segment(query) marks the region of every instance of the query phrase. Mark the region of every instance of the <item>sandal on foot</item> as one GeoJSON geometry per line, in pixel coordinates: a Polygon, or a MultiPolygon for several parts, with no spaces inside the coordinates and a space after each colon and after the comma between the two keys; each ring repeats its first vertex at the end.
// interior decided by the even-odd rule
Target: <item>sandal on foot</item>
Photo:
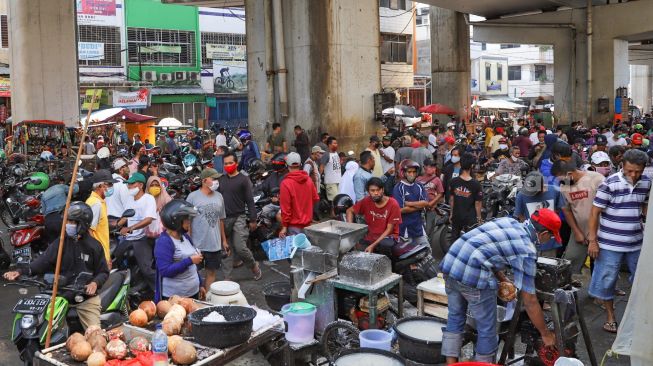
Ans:
{"type": "Polygon", "coordinates": [[[262,277],[262,271],[259,266],[257,266],[255,271],[254,272],[254,280],[257,281],[261,279],[262,277]]]}
{"type": "Polygon", "coordinates": [[[613,333],[617,333],[618,328],[618,324],[615,320],[615,322],[608,322],[606,321],[603,326],[603,330],[607,332],[613,333]]]}
{"type": "Polygon", "coordinates": [[[624,290],[620,289],[615,289],[615,295],[618,296],[626,296],[626,292],[624,290]]]}

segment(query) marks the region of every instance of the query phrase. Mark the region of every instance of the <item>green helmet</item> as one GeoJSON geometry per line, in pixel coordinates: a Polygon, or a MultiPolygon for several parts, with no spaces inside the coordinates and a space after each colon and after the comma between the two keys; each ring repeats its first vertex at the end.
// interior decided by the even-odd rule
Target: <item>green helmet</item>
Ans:
{"type": "Polygon", "coordinates": [[[24,187],[28,190],[34,191],[37,190],[42,191],[46,190],[49,186],[50,179],[48,175],[46,173],[40,172],[34,172],[30,177],[30,179],[36,179],[40,180],[40,184],[35,184],[30,182],[24,187]]]}

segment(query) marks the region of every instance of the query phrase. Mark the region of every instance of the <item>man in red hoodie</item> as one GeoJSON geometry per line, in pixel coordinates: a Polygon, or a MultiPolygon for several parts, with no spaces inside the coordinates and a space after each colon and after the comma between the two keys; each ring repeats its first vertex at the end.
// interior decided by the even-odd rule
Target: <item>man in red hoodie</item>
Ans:
{"type": "Polygon", "coordinates": [[[306,172],[302,170],[301,159],[300,155],[294,152],[292,152],[286,155],[286,162],[289,172],[281,183],[280,192],[281,222],[282,227],[278,237],[283,238],[288,234],[295,235],[303,232],[304,227],[310,225],[313,217],[313,203],[319,200],[316,188],[312,181],[306,172]]]}

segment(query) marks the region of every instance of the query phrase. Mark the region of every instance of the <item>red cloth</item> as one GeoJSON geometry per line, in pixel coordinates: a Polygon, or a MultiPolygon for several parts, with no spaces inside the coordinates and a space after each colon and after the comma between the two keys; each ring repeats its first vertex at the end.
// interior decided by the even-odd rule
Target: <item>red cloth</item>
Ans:
{"type": "Polygon", "coordinates": [[[353,207],[354,213],[359,215],[363,215],[368,226],[368,231],[364,239],[365,241],[373,242],[382,235],[389,223],[394,224],[393,232],[390,235],[396,238],[399,236],[399,228],[402,221],[401,212],[398,202],[390,196],[385,206],[379,208],[370,197],[367,196],[356,203],[353,207]]]}
{"type": "Polygon", "coordinates": [[[313,215],[313,206],[314,202],[319,200],[316,188],[306,172],[302,170],[289,172],[281,183],[279,196],[281,209],[282,225],[286,227],[293,226],[302,228],[311,224],[313,215]]]}

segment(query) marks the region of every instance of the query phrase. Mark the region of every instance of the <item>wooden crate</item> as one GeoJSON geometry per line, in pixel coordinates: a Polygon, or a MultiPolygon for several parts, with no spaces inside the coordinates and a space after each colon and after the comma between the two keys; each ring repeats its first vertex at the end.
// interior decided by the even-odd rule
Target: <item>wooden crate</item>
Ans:
{"type": "Polygon", "coordinates": [[[418,316],[428,315],[444,319],[447,319],[448,315],[448,299],[444,287],[444,280],[437,276],[436,278],[421,283],[417,286],[418,303],[417,301],[418,316]]]}

